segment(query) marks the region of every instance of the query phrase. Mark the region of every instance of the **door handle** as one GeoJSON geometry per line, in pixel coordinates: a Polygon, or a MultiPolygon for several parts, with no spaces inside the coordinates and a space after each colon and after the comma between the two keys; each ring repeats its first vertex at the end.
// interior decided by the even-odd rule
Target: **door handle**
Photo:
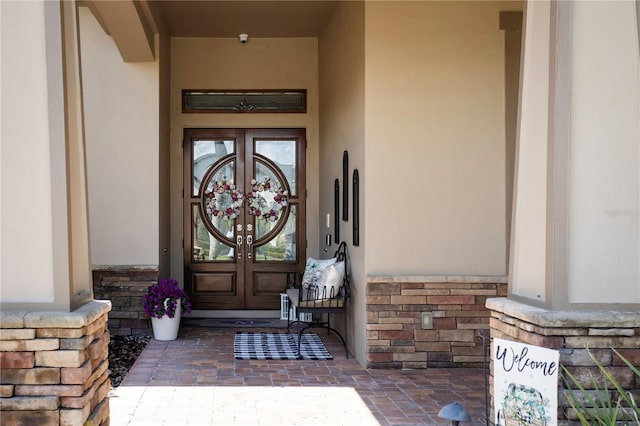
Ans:
{"type": "Polygon", "coordinates": [[[240,259],[242,258],[242,252],[243,236],[241,235],[237,235],[237,240],[236,238],[237,246],[237,258],[240,259]]]}
{"type": "Polygon", "coordinates": [[[247,252],[247,256],[250,260],[252,257],[252,235],[247,235],[246,239],[248,247],[247,252]]]}

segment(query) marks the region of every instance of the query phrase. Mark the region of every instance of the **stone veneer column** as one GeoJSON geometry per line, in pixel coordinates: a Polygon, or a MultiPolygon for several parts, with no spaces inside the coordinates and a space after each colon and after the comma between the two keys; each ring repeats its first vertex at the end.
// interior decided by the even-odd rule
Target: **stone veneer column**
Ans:
{"type": "Polygon", "coordinates": [[[404,368],[459,367],[482,367],[484,362],[482,330],[488,330],[490,313],[485,307],[486,298],[506,295],[506,277],[472,276],[378,276],[367,278],[367,347],[366,368],[404,368]],[[422,329],[422,312],[433,314],[433,329],[422,329]]]}
{"type": "Polygon", "coordinates": [[[110,381],[108,375],[108,353],[109,333],[107,327],[107,318],[111,305],[104,301],[92,301],[72,312],[47,312],[3,311],[0,314],[0,422],[3,426],[24,425],[109,425],[108,394],[110,390],[110,381]]]}
{"type": "MultiPolygon", "coordinates": [[[[586,390],[594,390],[593,378],[601,377],[599,370],[589,356],[588,350],[610,371],[623,388],[633,393],[636,401],[640,400],[640,380],[613,352],[613,347],[635,366],[640,366],[640,313],[633,311],[553,311],[524,304],[505,298],[487,299],[487,306],[491,311],[491,337],[498,338],[559,350],[560,354],[560,363],[568,369],[580,382],[586,390]]],[[[559,378],[558,416],[559,425],[579,423],[575,412],[568,403],[564,395],[567,391],[559,378]]],[[[490,375],[493,384],[493,368],[490,375]]],[[[493,395],[493,385],[490,391],[493,395]]]]}

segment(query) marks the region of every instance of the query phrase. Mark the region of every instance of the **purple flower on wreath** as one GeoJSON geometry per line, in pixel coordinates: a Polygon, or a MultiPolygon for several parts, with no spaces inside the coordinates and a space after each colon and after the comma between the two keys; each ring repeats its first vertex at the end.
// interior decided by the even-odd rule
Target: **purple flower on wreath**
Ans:
{"type": "Polygon", "coordinates": [[[222,180],[212,181],[210,185],[204,192],[205,209],[207,214],[213,219],[215,218],[233,220],[237,218],[240,214],[240,210],[244,201],[244,194],[236,186],[232,180],[228,180],[226,176],[222,176],[222,180]]]}
{"type": "Polygon", "coordinates": [[[145,312],[149,317],[160,318],[166,315],[170,318],[174,318],[177,307],[178,300],[180,300],[182,313],[187,314],[191,313],[192,305],[187,294],[179,286],[177,281],[172,278],[164,278],[157,283],[149,287],[148,293],[143,297],[143,307],[145,312]]]}
{"type": "Polygon", "coordinates": [[[270,177],[266,176],[262,182],[255,179],[251,179],[252,188],[252,192],[247,194],[247,198],[249,206],[249,214],[256,216],[270,222],[275,222],[279,219],[282,209],[288,206],[288,191],[281,188],[277,183],[271,182],[270,177]],[[267,199],[271,196],[272,201],[267,199]]]}

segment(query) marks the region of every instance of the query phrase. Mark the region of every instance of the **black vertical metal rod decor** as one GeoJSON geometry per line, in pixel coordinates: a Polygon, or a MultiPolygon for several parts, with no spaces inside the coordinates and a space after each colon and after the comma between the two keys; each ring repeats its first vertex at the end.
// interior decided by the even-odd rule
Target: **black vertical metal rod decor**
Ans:
{"type": "Polygon", "coordinates": [[[348,188],[349,186],[348,181],[349,183],[349,166],[348,151],[345,150],[343,153],[343,201],[342,220],[347,221],[349,216],[348,213],[348,207],[349,197],[348,199],[349,192],[348,188]]]}
{"type": "Polygon", "coordinates": [[[353,246],[359,246],[359,173],[356,168],[353,173],[353,246]]]}
{"type": "Polygon", "coordinates": [[[339,179],[335,179],[334,184],[334,242],[339,245],[341,241],[340,238],[340,196],[339,179]]]}

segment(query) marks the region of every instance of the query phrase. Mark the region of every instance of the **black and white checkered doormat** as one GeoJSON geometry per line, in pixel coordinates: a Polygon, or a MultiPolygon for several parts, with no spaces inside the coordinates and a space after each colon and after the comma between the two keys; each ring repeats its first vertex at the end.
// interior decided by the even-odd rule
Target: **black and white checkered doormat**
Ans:
{"type": "MultiPolygon", "coordinates": [[[[253,359],[264,360],[293,360],[297,359],[297,345],[298,335],[293,333],[244,332],[236,332],[234,342],[234,353],[235,359],[240,359],[249,360],[253,359]]],[[[324,345],[320,338],[315,333],[303,333],[300,352],[303,360],[332,360],[333,358],[324,345]]]]}

